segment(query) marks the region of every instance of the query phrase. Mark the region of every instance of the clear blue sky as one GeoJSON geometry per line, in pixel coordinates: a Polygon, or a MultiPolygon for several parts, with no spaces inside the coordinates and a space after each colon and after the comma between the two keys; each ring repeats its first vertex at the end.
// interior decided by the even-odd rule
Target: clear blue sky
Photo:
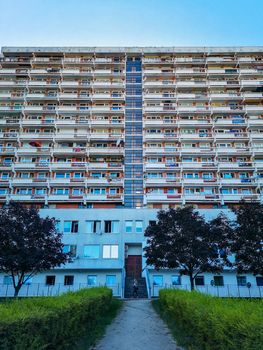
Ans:
{"type": "Polygon", "coordinates": [[[0,46],[188,46],[263,45],[263,0],[0,0],[0,46]]]}

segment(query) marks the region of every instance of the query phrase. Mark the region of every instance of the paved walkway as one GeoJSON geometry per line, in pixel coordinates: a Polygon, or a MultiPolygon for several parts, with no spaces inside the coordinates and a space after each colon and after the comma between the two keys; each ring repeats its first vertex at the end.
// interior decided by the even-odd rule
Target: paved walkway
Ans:
{"type": "Polygon", "coordinates": [[[178,350],[182,348],[177,347],[175,341],[173,340],[168,328],[152,308],[150,300],[144,299],[146,300],[130,300],[126,301],[120,313],[116,318],[111,325],[109,325],[103,338],[93,349],[100,350],[178,350]]]}

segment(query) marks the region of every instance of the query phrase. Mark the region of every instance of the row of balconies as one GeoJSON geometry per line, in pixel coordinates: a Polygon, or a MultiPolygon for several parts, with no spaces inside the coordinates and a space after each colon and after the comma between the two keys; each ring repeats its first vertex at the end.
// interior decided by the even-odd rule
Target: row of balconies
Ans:
{"type": "Polygon", "coordinates": [[[221,93],[209,92],[201,94],[193,93],[186,93],[174,92],[166,93],[168,92],[158,93],[152,92],[152,94],[148,91],[144,93],[143,94],[143,98],[146,100],[155,99],[159,100],[160,99],[166,99],[164,100],[171,99],[177,99],[175,100],[188,99],[198,101],[203,99],[205,100],[209,100],[213,99],[218,100],[227,100],[231,99],[235,100],[252,99],[262,99],[263,95],[263,93],[261,92],[245,92],[227,93],[225,92],[221,93]]]}
{"type": "Polygon", "coordinates": [[[174,104],[169,105],[161,104],[159,105],[153,106],[149,106],[145,105],[142,109],[146,112],[157,112],[167,111],[184,112],[188,113],[189,112],[198,112],[196,113],[204,112],[208,113],[227,112],[236,112],[240,113],[241,112],[245,113],[254,112],[258,112],[262,113],[263,111],[263,105],[242,105],[228,106],[224,105],[220,106],[209,106],[205,105],[201,106],[182,106],[174,104]]]}
{"type": "Polygon", "coordinates": [[[0,168],[14,169],[14,171],[23,170],[39,170],[43,169],[48,171],[59,170],[75,170],[77,169],[89,171],[90,170],[116,170],[123,171],[124,167],[122,163],[116,162],[98,162],[80,161],[58,162],[47,161],[29,162],[31,161],[26,162],[22,162],[16,161],[13,163],[10,161],[4,161],[0,164],[0,168]]]}
{"type": "Polygon", "coordinates": [[[32,76],[36,75],[47,76],[74,76],[87,76],[102,75],[123,76],[125,75],[125,71],[118,69],[116,71],[112,68],[106,69],[93,69],[92,67],[87,70],[81,69],[51,68],[44,68],[40,69],[30,68],[14,68],[12,69],[8,68],[4,68],[0,69],[0,76],[2,75],[7,76],[12,75],[18,76],[20,75],[25,76],[25,75],[32,76]]]}
{"type": "Polygon", "coordinates": [[[19,112],[23,111],[24,112],[31,112],[33,113],[38,112],[42,112],[42,111],[50,113],[50,112],[59,113],[69,113],[76,112],[80,113],[82,112],[86,113],[87,111],[92,112],[112,112],[116,113],[125,111],[125,106],[95,106],[97,105],[89,106],[90,105],[82,106],[62,106],[64,105],[58,106],[46,106],[16,105],[12,105],[8,106],[0,106],[0,111],[7,112],[11,112],[15,111],[19,112]]]}
{"type": "MultiPolygon", "coordinates": [[[[216,119],[209,117],[209,119],[202,119],[204,120],[196,119],[192,119],[186,120],[178,118],[170,119],[144,119],[143,124],[145,127],[150,126],[166,126],[164,127],[171,126],[179,128],[183,126],[199,126],[214,127],[218,125],[222,126],[235,125],[241,125],[242,127],[247,126],[255,126],[259,125],[259,126],[263,125],[263,119],[252,119],[243,117],[243,118],[216,119]]],[[[1,125],[1,120],[0,123],[1,125]]]]}
{"type": "Polygon", "coordinates": [[[252,68],[248,69],[242,68],[233,68],[233,67],[221,69],[201,68],[170,68],[166,67],[160,68],[155,68],[145,67],[142,71],[143,74],[148,75],[166,75],[164,76],[171,75],[206,75],[204,76],[211,75],[263,75],[263,69],[258,69],[252,68]]]}
{"type": "Polygon", "coordinates": [[[8,199],[9,200],[20,201],[24,202],[31,201],[36,202],[34,201],[59,202],[81,202],[79,201],[86,202],[123,202],[123,195],[119,194],[115,195],[109,195],[82,194],[78,195],[68,194],[41,194],[10,194],[8,195],[0,195],[0,201],[8,199]]]}
{"type": "Polygon", "coordinates": [[[226,170],[239,170],[263,169],[263,161],[259,160],[239,162],[238,161],[234,162],[227,161],[221,162],[223,161],[214,160],[216,161],[206,162],[199,161],[193,162],[173,162],[175,163],[169,162],[170,163],[162,162],[154,163],[145,161],[145,170],[164,170],[164,171],[176,169],[177,170],[195,170],[199,169],[200,171],[209,170],[217,171],[226,170]]]}
{"type": "Polygon", "coordinates": [[[4,100],[8,99],[15,100],[22,100],[26,99],[27,101],[34,100],[80,100],[97,100],[95,99],[102,100],[107,99],[114,100],[124,100],[126,96],[122,93],[94,93],[90,92],[84,93],[68,93],[58,92],[43,94],[45,93],[17,93],[13,92],[5,93],[7,92],[1,93],[0,91],[0,98],[4,100]]]}
{"type": "Polygon", "coordinates": [[[150,63],[190,63],[195,64],[202,63],[200,64],[215,63],[231,63],[237,65],[235,64],[242,63],[248,63],[252,62],[263,63],[263,56],[247,56],[243,57],[237,56],[236,55],[223,57],[221,56],[204,56],[207,54],[203,53],[205,54],[199,57],[179,57],[174,54],[173,57],[149,57],[145,56],[141,59],[143,64],[150,63]]]}
{"type": "Polygon", "coordinates": [[[154,80],[152,81],[148,80],[144,80],[142,85],[146,88],[162,86],[178,88],[183,87],[204,87],[206,88],[218,86],[231,86],[248,87],[259,86],[263,85],[262,80],[244,80],[240,79],[232,80],[209,80],[205,79],[207,80],[186,81],[170,80],[154,80]]]}
{"type": "Polygon", "coordinates": [[[104,64],[112,63],[116,64],[125,63],[125,61],[124,56],[120,57],[97,57],[93,56],[85,57],[64,57],[58,58],[50,57],[34,57],[30,58],[26,57],[8,57],[7,54],[4,58],[0,58],[0,62],[7,63],[13,63],[15,64],[19,62],[20,63],[35,64],[39,63],[40,64],[57,64],[61,65],[68,64],[74,64],[78,63],[83,64],[92,64],[97,63],[101,64],[106,63],[104,64]]]}
{"type": "Polygon", "coordinates": [[[147,186],[161,186],[159,185],[168,186],[176,186],[192,185],[190,184],[197,185],[206,185],[211,187],[211,185],[215,186],[230,185],[239,185],[245,187],[249,187],[254,186],[254,187],[259,184],[263,184],[263,178],[252,178],[242,179],[234,178],[230,179],[218,178],[212,178],[208,180],[200,178],[194,179],[180,178],[179,177],[172,179],[155,179],[149,178],[145,180],[146,187],[147,186]]]}
{"type": "Polygon", "coordinates": [[[79,81],[73,80],[75,81],[48,81],[44,80],[42,81],[24,80],[0,80],[0,86],[7,87],[41,87],[45,87],[50,88],[55,87],[60,89],[66,87],[73,87],[77,88],[78,87],[85,88],[90,86],[94,88],[95,87],[99,87],[108,88],[106,87],[115,88],[124,88],[125,85],[125,81],[95,81],[97,80],[91,81],[79,81]]]}

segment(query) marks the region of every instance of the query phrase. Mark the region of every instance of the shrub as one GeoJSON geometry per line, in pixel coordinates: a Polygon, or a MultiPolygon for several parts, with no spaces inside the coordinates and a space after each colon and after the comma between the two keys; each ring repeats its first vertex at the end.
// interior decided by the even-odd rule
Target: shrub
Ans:
{"type": "Polygon", "coordinates": [[[216,297],[206,295],[196,292],[179,291],[169,290],[161,290],[159,296],[159,300],[161,311],[165,313],[168,318],[173,321],[176,327],[184,332],[191,344],[195,349],[214,350],[258,350],[262,349],[263,339],[263,304],[262,300],[221,299],[216,297]]]}
{"type": "Polygon", "coordinates": [[[106,288],[94,288],[90,289],[83,289],[79,291],[66,293],[60,296],[22,299],[8,301],[0,304],[0,350],[22,350],[27,349],[31,350],[52,349],[60,350],[65,349],[73,349],[76,341],[82,336],[92,332],[99,318],[103,313],[107,311],[111,304],[112,295],[112,291],[106,288]]]}

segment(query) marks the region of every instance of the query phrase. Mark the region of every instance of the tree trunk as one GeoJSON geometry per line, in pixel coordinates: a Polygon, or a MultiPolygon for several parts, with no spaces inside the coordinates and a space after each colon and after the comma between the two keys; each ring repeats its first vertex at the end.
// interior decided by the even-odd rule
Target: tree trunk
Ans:
{"type": "Polygon", "coordinates": [[[190,279],[191,291],[195,290],[194,282],[194,278],[191,274],[190,277],[189,275],[190,279]]]}
{"type": "Polygon", "coordinates": [[[17,298],[22,285],[18,285],[14,287],[15,291],[14,294],[14,298],[17,298]]]}

